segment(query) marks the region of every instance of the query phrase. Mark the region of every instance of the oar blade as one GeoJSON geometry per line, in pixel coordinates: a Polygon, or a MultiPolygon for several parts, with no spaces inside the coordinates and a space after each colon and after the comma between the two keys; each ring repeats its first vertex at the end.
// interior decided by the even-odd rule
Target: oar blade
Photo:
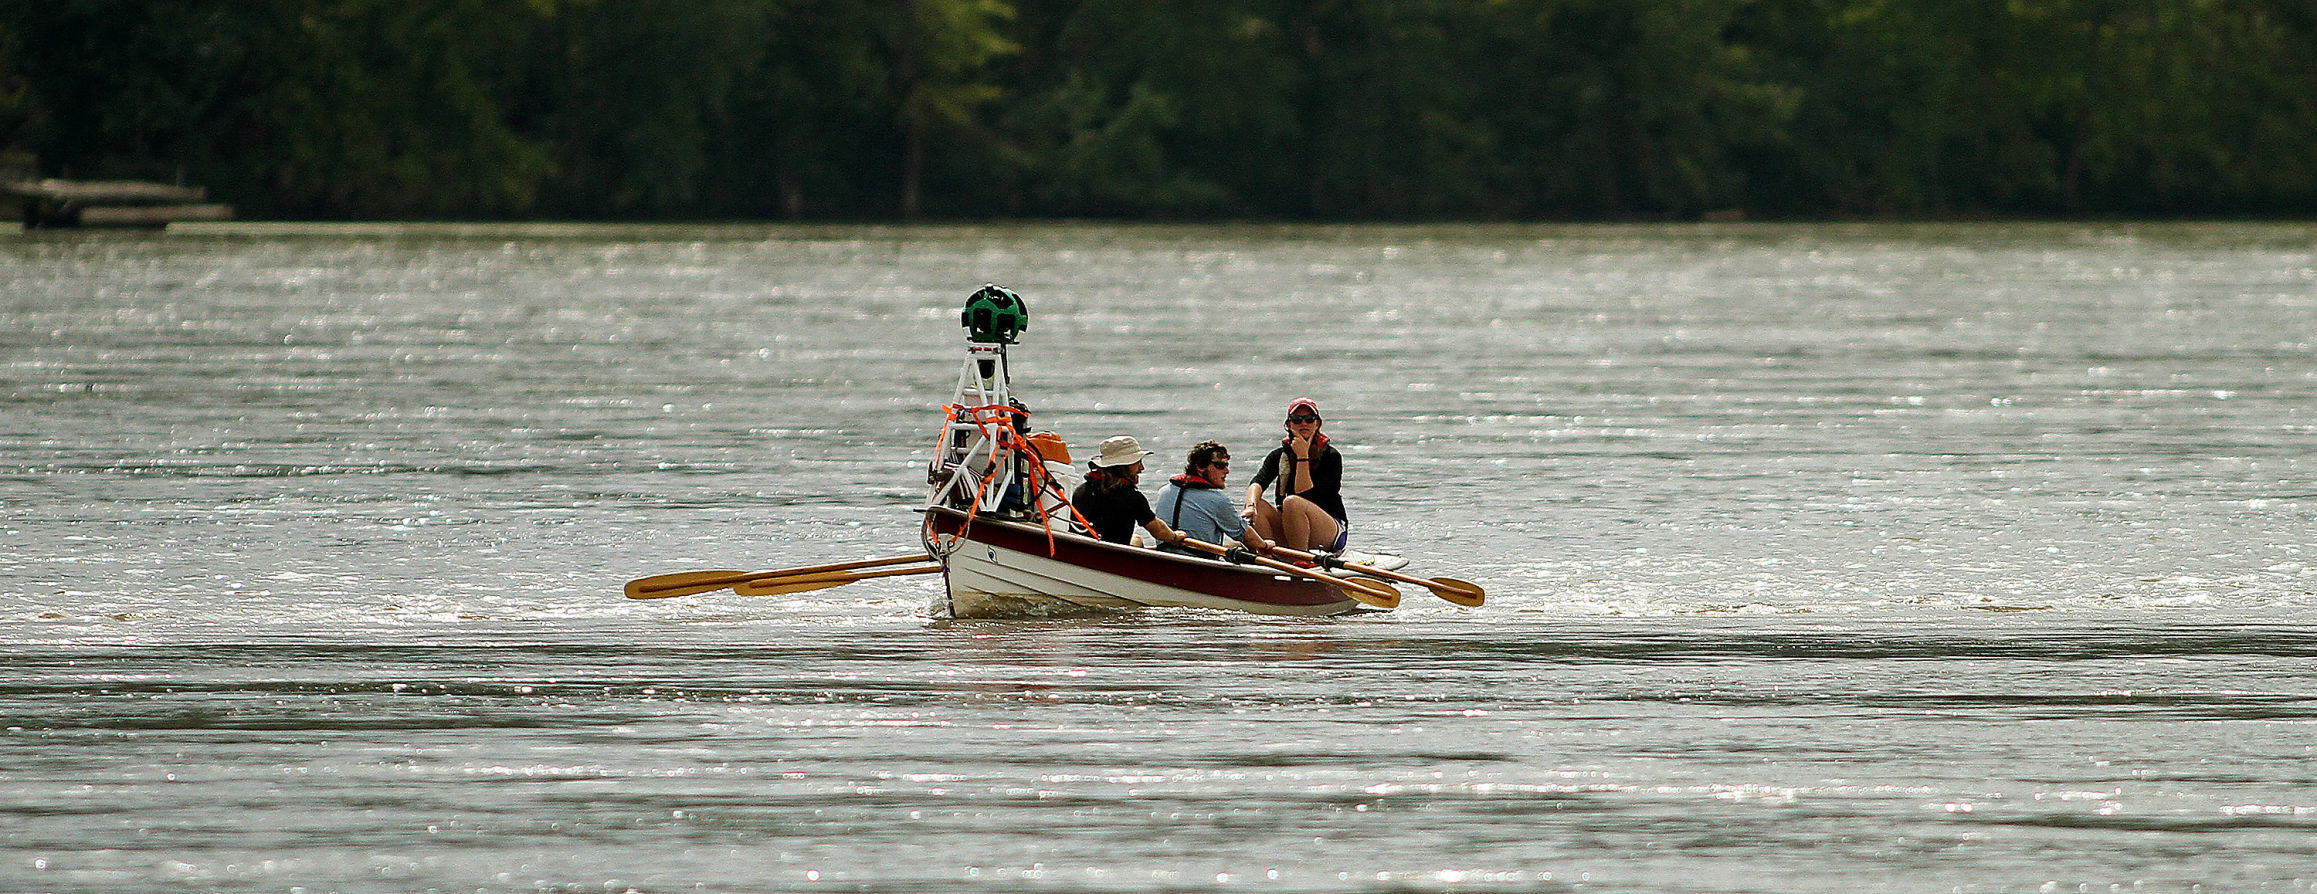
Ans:
{"type": "Polygon", "coordinates": [[[1400,604],[1402,597],[1399,591],[1387,584],[1372,580],[1352,579],[1340,579],[1339,585],[1346,594],[1365,604],[1384,609],[1394,609],[1400,604]]]}
{"type": "Polygon", "coordinates": [[[681,596],[723,589],[745,579],[746,572],[730,570],[710,570],[659,575],[635,580],[626,583],[625,594],[630,599],[654,599],[681,596]]]}
{"type": "Polygon", "coordinates": [[[1447,601],[1460,605],[1477,608],[1485,603],[1485,591],[1479,586],[1470,582],[1452,578],[1439,577],[1429,579],[1426,584],[1434,594],[1447,601]]]}
{"type": "MultiPolygon", "coordinates": [[[[1314,569],[1301,567],[1261,556],[1251,558],[1251,563],[1290,575],[1319,581],[1336,587],[1347,596],[1364,604],[1385,609],[1396,608],[1401,598],[1399,592],[1388,585],[1374,580],[1358,578],[1341,578],[1314,569]]],[[[1221,556],[1230,556],[1230,548],[1186,537],[1178,543],[1221,556]]],[[[1290,550],[1280,550],[1284,553],[1301,556],[1311,555],[1290,550]]]]}
{"type": "MultiPolygon", "coordinates": [[[[1479,586],[1452,578],[1421,578],[1360,562],[1345,561],[1333,563],[1330,567],[1341,567],[1364,577],[1355,579],[1391,589],[1389,585],[1380,583],[1387,580],[1424,586],[1443,599],[1456,604],[1474,607],[1484,604],[1485,593],[1479,586]]],[[[1310,560],[1325,558],[1320,555],[1282,547],[1274,551],[1296,558],[1310,560]]]]}

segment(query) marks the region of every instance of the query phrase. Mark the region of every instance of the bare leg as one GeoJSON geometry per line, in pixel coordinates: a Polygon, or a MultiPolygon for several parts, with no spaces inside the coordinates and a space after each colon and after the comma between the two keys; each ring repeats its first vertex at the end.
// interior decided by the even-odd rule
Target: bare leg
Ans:
{"type": "Polygon", "coordinates": [[[1299,496],[1291,496],[1285,500],[1280,510],[1283,521],[1283,541],[1293,548],[1304,550],[1322,550],[1331,548],[1340,532],[1335,520],[1314,503],[1299,496]]]}
{"type": "Polygon", "coordinates": [[[1259,500],[1251,504],[1255,514],[1251,522],[1251,526],[1257,535],[1266,540],[1279,541],[1280,514],[1278,509],[1267,502],[1259,500]]]}

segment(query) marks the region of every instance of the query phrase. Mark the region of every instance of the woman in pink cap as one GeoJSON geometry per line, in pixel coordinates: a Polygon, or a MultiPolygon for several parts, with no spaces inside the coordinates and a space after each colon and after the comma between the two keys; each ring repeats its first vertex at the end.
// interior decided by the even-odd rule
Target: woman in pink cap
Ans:
{"type": "Polygon", "coordinates": [[[1282,444],[1265,458],[1248,487],[1246,515],[1261,536],[1297,550],[1341,551],[1348,539],[1348,524],[1341,496],[1342,458],[1320,429],[1323,423],[1314,400],[1299,397],[1289,404],[1282,444]],[[1276,484],[1277,505],[1264,499],[1265,489],[1276,484]]]}

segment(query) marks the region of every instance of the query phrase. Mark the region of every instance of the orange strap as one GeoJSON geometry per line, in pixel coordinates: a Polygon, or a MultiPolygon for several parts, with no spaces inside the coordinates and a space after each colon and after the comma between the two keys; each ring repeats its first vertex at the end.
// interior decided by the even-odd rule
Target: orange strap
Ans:
{"type": "MultiPolygon", "coordinates": [[[[951,425],[967,417],[985,439],[991,441],[999,448],[1035,457],[1040,454],[1020,433],[1009,418],[1025,415],[1022,410],[1006,405],[990,405],[967,407],[953,404],[945,407],[945,423],[937,441],[937,453],[946,449],[951,425]]],[[[1036,506],[1038,497],[1052,492],[1079,526],[1090,532],[1095,530],[1045,468],[1042,461],[1030,465],[1027,491],[1033,495],[1032,506],[1036,506]]],[[[978,482],[973,500],[958,534],[962,537],[978,514],[979,508],[996,477],[998,450],[992,450],[988,467],[979,473],[961,468],[959,472],[974,475],[978,482]]],[[[1042,526],[1046,531],[1050,556],[1057,552],[1053,531],[1053,511],[1037,509],[1042,526]]]]}
{"type": "MultiPolygon", "coordinates": [[[[936,455],[946,451],[951,426],[970,413],[972,423],[980,432],[983,438],[1005,446],[1002,433],[1011,432],[1013,426],[1009,423],[993,431],[993,424],[1004,422],[1007,415],[1021,415],[1022,411],[1006,405],[988,405],[969,407],[953,404],[945,407],[945,423],[937,440],[936,455]]],[[[978,482],[971,504],[966,511],[967,517],[957,534],[962,538],[978,514],[980,505],[986,498],[987,489],[996,476],[997,451],[992,450],[988,468],[977,474],[961,466],[958,473],[973,475],[978,482]]],[[[931,521],[929,515],[927,525],[930,530],[931,521]]]]}

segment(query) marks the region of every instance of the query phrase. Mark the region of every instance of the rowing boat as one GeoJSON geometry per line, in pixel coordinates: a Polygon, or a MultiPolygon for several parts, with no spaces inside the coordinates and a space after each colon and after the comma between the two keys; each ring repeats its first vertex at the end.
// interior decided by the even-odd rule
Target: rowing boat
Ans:
{"type": "Polygon", "coordinates": [[[1321,616],[1397,608],[1402,595],[1386,580],[1423,586],[1445,601],[1474,608],[1484,603],[1483,588],[1466,581],[1401,574],[1399,557],[1351,553],[1307,553],[1277,545],[1266,555],[1179,536],[1168,549],[1197,549],[1218,559],[1105,542],[1089,535],[1094,527],[1071,505],[1068,486],[1076,480],[1063,441],[1052,433],[1028,433],[1028,410],[1012,396],[1006,349],[1027,324],[1027,313],[1016,294],[990,284],[972,296],[961,319],[968,330],[967,356],[928,467],[922,553],[766,571],[706,570],[659,574],[628,582],[625,596],[650,600],[729,589],[742,595],[781,595],[815,591],[864,580],[919,574],[942,574],[947,613],[954,618],[1036,615],[1068,610],[1150,607],[1194,607],[1291,616],[1321,616]]]}
{"type": "Polygon", "coordinates": [[[1078,532],[1087,528],[1068,503],[1066,485],[1072,478],[1067,462],[1048,463],[1027,429],[1027,409],[1014,398],[1006,353],[1028,321],[1019,296],[992,284],[975,293],[961,319],[969,333],[967,356],[929,465],[922,540],[928,556],[941,564],[948,614],[960,618],[1019,615],[1064,610],[1168,607],[1223,609],[1273,615],[1324,616],[1391,607],[1399,597],[1390,588],[1367,580],[1294,567],[1272,560],[1235,555],[1236,562],[1106,542],[1078,532]]]}
{"type": "Polygon", "coordinates": [[[1235,610],[1260,614],[1314,616],[1343,614],[1371,609],[1331,584],[1254,565],[1242,565],[1104,541],[1018,519],[979,517],[945,505],[926,509],[934,554],[942,562],[949,615],[961,618],[1037,614],[1060,608],[1186,607],[1235,610]]]}

